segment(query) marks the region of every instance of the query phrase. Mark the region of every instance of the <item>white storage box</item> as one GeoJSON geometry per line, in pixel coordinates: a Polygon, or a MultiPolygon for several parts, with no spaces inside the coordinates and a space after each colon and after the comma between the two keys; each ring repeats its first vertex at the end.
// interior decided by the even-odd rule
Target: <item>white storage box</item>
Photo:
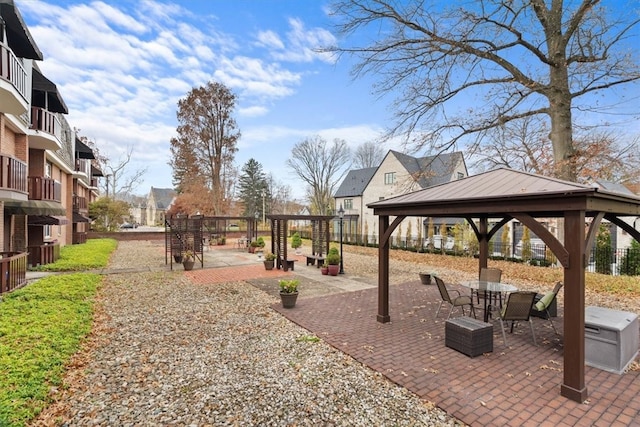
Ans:
{"type": "Polygon", "coordinates": [[[613,310],[607,308],[590,306],[585,308],[585,357],[587,365],[619,374],[623,373],[627,366],[634,360],[638,353],[639,343],[639,330],[638,317],[635,313],[613,310]]]}

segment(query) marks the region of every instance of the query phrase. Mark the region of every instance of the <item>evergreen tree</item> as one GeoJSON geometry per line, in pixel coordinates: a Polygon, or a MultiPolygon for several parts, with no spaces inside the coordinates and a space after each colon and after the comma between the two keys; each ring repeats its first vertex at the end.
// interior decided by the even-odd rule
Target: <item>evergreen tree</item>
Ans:
{"type": "Polygon", "coordinates": [[[256,211],[262,219],[263,211],[263,195],[264,193],[265,216],[267,213],[270,199],[269,188],[266,175],[263,171],[261,164],[251,157],[242,168],[242,172],[239,178],[239,199],[243,202],[244,206],[243,216],[254,216],[256,211]]]}

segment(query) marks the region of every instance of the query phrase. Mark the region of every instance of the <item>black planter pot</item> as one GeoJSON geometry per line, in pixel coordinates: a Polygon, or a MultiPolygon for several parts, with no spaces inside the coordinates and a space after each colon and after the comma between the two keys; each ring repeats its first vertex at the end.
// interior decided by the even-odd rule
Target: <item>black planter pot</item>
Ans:
{"type": "Polygon", "coordinates": [[[264,260],[263,262],[266,270],[272,270],[274,267],[274,260],[264,260]]]}
{"type": "Polygon", "coordinates": [[[193,260],[189,261],[183,261],[183,264],[184,270],[189,271],[193,269],[195,262],[196,261],[193,260]]]}
{"type": "Polygon", "coordinates": [[[283,308],[291,308],[295,307],[296,301],[298,296],[298,292],[290,293],[288,293],[280,292],[280,295],[283,308]]]}
{"type": "Polygon", "coordinates": [[[432,284],[431,275],[432,274],[420,273],[419,274],[422,285],[430,285],[432,284]]]}

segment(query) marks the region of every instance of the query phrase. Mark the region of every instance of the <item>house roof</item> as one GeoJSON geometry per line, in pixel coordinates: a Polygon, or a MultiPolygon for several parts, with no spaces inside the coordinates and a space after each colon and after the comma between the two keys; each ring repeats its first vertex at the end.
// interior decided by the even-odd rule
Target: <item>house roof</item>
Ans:
{"type": "Polygon", "coordinates": [[[150,194],[152,196],[155,203],[154,206],[158,209],[168,209],[176,195],[176,193],[173,189],[169,188],[157,188],[151,187],[150,194]]]}
{"type": "Polygon", "coordinates": [[[376,167],[372,167],[368,168],[358,169],[349,171],[347,175],[333,197],[349,197],[360,196],[363,194],[364,190],[368,184],[378,168],[376,167]]]}
{"type": "Polygon", "coordinates": [[[16,8],[13,0],[0,0],[0,14],[5,23],[8,45],[17,57],[39,60],[43,60],[43,56],[30,33],[18,9],[16,8]]]}
{"type": "Polygon", "coordinates": [[[461,152],[445,153],[441,153],[437,155],[418,158],[392,150],[389,152],[394,155],[406,170],[410,174],[415,178],[420,187],[425,188],[431,186],[448,182],[451,180],[451,175],[453,170],[460,162],[464,162],[463,156],[461,152]]]}

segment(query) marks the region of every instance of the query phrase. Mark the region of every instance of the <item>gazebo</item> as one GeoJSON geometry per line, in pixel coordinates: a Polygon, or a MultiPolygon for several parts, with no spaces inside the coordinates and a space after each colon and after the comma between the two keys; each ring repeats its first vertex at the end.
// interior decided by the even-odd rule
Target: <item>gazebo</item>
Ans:
{"type": "Polygon", "coordinates": [[[640,232],[621,219],[627,216],[640,217],[640,197],[607,191],[590,186],[503,168],[469,177],[389,199],[375,202],[368,205],[379,218],[379,229],[378,322],[385,323],[391,320],[389,310],[389,260],[390,236],[403,219],[409,216],[436,217],[456,217],[466,219],[477,236],[479,244],[479,269],[488,265],[489,241],[500,228],[512,219],[517,219],[540,237],[555,255],[564,270],[565,297],[564,318],[564,376],[560,391],[562,396],[581,403],[589,397],[585,381],[585,267],[601,221],[605,219],[618,226],[640,243],[640,232]],[[543,218],[559,218],[565,224],[558,231],[565,237],[558,239],[538,221],[543,218]],[[489,229],[489,219],[496,223],[489,229]]]}

